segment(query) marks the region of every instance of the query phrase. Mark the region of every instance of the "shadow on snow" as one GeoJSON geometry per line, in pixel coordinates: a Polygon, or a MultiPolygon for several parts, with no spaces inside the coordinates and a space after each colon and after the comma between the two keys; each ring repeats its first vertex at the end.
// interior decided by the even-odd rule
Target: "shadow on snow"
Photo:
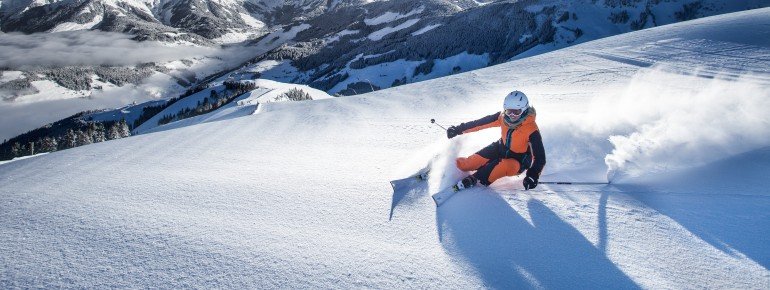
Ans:
{"type": "Polygon", "coordinates": [[[390,181],[393,188],[392,202],[390,211],[389,220],[392,220],[394,211],[396,207],[402,204],[410,204],[416,201],[420,196],[427,195],[428,189],[428,183],[412,177],[408,177],[403,179],[390,181]]]}
{"type": "MultiPolygon", "coordinates": [[[[535,287],[581,289],[589,288],[638,289],[637,285],[611,261],[605,255],[600,246],[599,250],[578,231],[538,200],[532,199],[527,205],[532,224],[516,211],[499,195],[485,192],[480,187],[457,195],[437,210],[437,225],[439,236],[446,250],[460,259],[464,260],[476,270],[487,287],[511,289],[535,287]]],[[[606,244],[606,229],[601,240],[606,244]]]]}
{"type": "Polygon", "coordinates": [[[650,186],[634,185],[615,185],[621,190],[641,201],[647,206],[669,217],[706,242],[727,254],[735,256],[737,251],[756,262],[766,269],[770,269],[770,212],[770,180],[766,177],[770,169],[770,147],[765,147],[708,164],[704,166],[669,175],[654,182],[650,186]]]}

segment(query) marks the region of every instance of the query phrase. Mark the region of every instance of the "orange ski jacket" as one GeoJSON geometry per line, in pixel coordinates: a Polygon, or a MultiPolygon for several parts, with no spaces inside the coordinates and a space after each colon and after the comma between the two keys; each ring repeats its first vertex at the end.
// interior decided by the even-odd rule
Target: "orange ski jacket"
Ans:
{"type": "Polygon", "coordinates": [[[546,162],[545,152],[538,126],[535,121],[537,115],[533,112],[528,114],[522,122],[515,124],[513,128],[504,120],[505,116],[502,112],[497,112],[480,119],[460,124],[457,127],[462,134],[473,132],[494,127],[500,127],[501,131],[501,138],[499,141],[504,158],[514,158],[521,161],[523,155],[531,154],[533,160],[532,164],[521,164],[523,168],[529,168],[526,175],[538,178],[546,162]]]}

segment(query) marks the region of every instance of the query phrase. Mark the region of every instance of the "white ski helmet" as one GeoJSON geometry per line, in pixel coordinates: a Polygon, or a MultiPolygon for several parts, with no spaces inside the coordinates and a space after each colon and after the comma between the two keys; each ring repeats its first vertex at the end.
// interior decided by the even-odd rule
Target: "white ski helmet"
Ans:
{"type": "Polygon", "coordinates": [[[505,98],[503,107],[507,110],[507,109],[511,109],[526,110],[529,106],[528,97],[522,92],[517,90],[508,94],[505,98]]]}

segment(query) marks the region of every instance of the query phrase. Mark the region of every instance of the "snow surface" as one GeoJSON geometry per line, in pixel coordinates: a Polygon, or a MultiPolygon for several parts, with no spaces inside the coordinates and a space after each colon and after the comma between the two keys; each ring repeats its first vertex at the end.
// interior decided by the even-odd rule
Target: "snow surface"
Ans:
{"type": "MultiPolygon", "coordinates": [[[[425,61],[411,61],[400,59],[395,61],[370,66],[359,69],[354,69],[346,68],[339,73],[344,74],[348,74],[352,76],[336,84],[333,88],[328,91],[331,93],[338,93],[348,87],[349,84],[360,82],[365,82],[381,88],[391,86],[397,77],[404,74],[400,72],[408,72],[407,75],[412,75],[416,68],[425,61]]],[[[447,75],[452,73],[461,72],[477,69],[487,66],[489,62],[489,54],[475,55],[465,52],[443,59],[435,59],[433,68],[429,74],[418,74],[408,80],[412,82],[425,80],[447,75]],[[460,71],[454,71],[456,67],[460,71]]],[[[288,61],[281,66],[281,72],[284,72],[283,80],[290,80],[292,68],[288,61]]],[[[350,63],[361,58],[367,58],[379,56],[379,55],[360,56],[350,61],[350,63]]],[[[276,77],[276,72],[269,74],[263,74],[263,76],[276,77]]]]}
{"type": "Polygon", "coordinates": [[[263,104],[256,114],[84,146],[0,165],[0,288],[194,287],[199,288],[642,288],[708,288],[767,289],[770,284],[770,135],[766,110],[770,105],[770,8],[714,17],[622,35],[483,69],[356,96],[315,101],[263,104]],[[504,178],[488,188],[475,188],[459,193],[437,210],[428,195],[453,181],[459,174],[448,161],[459,154],[472,153],[500,136],[494,129],[446,140],[443,130],[426,121],[433,117],[442,125],[456,124],[499,110],[502,96],[515,87],[528,93],[536,109],[549,160],[541,180],[603,180],[609,163],[617,170],[611,186],[546,186],[523,192],[519,178],[504,178]],[[425,165],[438,152],[429,182],[410,192],[394,194],[387,181],[405,176],[425,165]]]}
{"type": "Polygon", "coordinates": [[[239,43],[247,40],[254,37],[257,33],[232,32],[231,32],[225,34],[218,38],[212,39],[215,42],[219,44],[228,44],[239,43]]]}
{"type": "Polygon", "coordinates": [[[18,71],[3,71],[1,72],[0,73],[0,84],[2,84],[11,81],[24,78],[23,73],[24,72],[18,71]]]}
{"type": "Polygon", "coordinates": [[[358,30],[352,30],[346,29],[344,30],[339,32],[332,36],[325,39],[325,42],[328,43],[332,43],[338,41],[342,36],[356,34],[360,31],[358,30]]]}
{"type": "Polygon", "coordinates": [[[370,40],[375,41],[379,41],[385,36],[391,33],[410,27],[418,22],[421,19],[410,19],[396,26],[392,27],[389,26],[373,32],[367,36],[370,40]]]}
{"type": "Polygon", "coordinates": [[[96,15],[90,22],[81,24],[73,22],[64,22],[59,24],[55,27],[49,30],[48,32],[58,32],[67,31],[82,30],[91,29],[95,26],[99,24],[103,19],[103,15],[96,15]]]}
{"type": "MultiPolygon", "coordinates": [[[[277,97],[292,89],[299,89],[309,94],[313,100],[328,99],[332,97],[324,92],[305,85],[281,83],[275,81],[260,79],[252,81],[259,87],[254,90],[236,97],[233,101],[215,111],[163,125],[158,125],[159,120],[167,115],[175,115],[184,109],[195,109],[199,102],[202,103],[205,98],[209,97],[212,91],[222,94],[225,89],[222,83],[224,81],[215,82],[216,86],[198,92],[176,102],[145,122],[134,130],[131,134],[140,134],[173,129],[208,122],[217,121],[254,114],[260,104],[274,102],[282,102],[282,100],[277,100],[277,97]]],[[[135,119],[130,115],[120,114],[130,122],[135,119]]],[[[137,111],[141,114],[141,106],[137,106],[133,111],[137,111]]]]}
{"type": "Polygon", "coordinates": [[[266,24],[250,15],[245,13],[239,13],[240,17],[244,20],[245,23],[253,28],[260,29],[266,28],[266,24]]]}
{"type": "Polygon", "coordinates": [[[426,6],[421,6],[405,14],[398,13],[389,11],[383,14],[373,18],[368,18],[364,19],[364,24],[371,26],[392,22],[397,20],[409,17],[413,15],[416,15],[423,12],[426,6]]]}
{"type": "Polygon", "coordinates": [[[250,15],[245,13],[238,13],[243,21],[252,28],[246,29],[229,29],[231,31],[213,40],[215,42],[219,44],[230,44],[242,42],[251,39],[256,38],[261,35],[265,34],[266,24],[262,22],[250,15]]]}
{"type": "Polygon", "coordinates": [[[289,83],[296,79],[300,74],[297,68],[291,65],[291,60],[265,60],[257,63],[242,71],[253,73],[258,73],[261,79],[266,79],[289,83]]]}
{"type": "Polygon", "coordinates": [[[411,33],[412,36],[414,36],[422,34],[429,31],[442,25],[443,24],[433,24],[424,27],[416,31],[411,33]]]}
{"type": "Polygon", "coordinates": [[[68,89],[50,80],[42,80],[38,81],[32,81],[31,84],[41,92],[28,95],[18,99],[18,103],[31,103],[49,101],[62,99],[81,98],[86,97],[91,93],[88,91],[77,91],[68,89]]]}

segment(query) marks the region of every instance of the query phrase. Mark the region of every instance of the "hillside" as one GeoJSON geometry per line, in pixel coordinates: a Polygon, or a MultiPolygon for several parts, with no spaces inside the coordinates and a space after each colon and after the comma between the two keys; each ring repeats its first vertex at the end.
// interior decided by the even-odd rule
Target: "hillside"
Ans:
{"type": "Polygon", "coordinates": [[[770,284],[770,182],[765,176],[770,164],[770,122],[765,111],[770,107],[770,8],[706,18],[625,34],[468,72],[345,98],[263,104],[254,114],[222,119],[75,148],[0,165],[0,288],[28,287],[369,288],[719,288],[764,289],[770,284]],[[499,110],[502,97],[514,87],[528,93],[536,109],[549,160],[541,180],[604,180],[612,168],[611,186],[545,186],[523,192],[518,178],[506,178],[488,188],[475,188],[459,193],[438,209],[428,195],[453,182],[459,173],[445,162],[459,155],[472,153],[499,137],[492,129],[446,141],[445,132],[427,121],[432,118],[445,125],[471,120],[499,110]],[[438,152],[432,172],[440,173],[408,194],[394,195],[388,181],[406,176],[427,163],[438,152]]]}

